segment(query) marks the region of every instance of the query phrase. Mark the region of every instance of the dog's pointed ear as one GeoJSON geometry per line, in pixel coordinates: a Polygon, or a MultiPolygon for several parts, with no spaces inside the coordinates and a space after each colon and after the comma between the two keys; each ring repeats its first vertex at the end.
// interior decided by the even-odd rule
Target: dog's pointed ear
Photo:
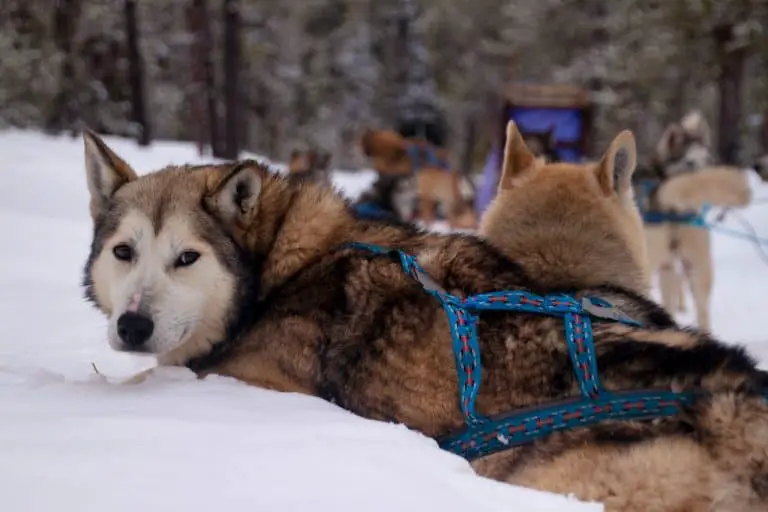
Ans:
{"type": "Polygon", "coordinates": [[[205,198],[206,205],[213,211],[217,213],[222,220],[229,222],[248,219],[257,210],[264,180],[266,173],[264,167],[255,161],[247,160],[236,164],[214,185],[205,198]]]}
{"type": "Polygon", "coordinates": [[[631,190],[632,185],[631,181],[637,162],[636,143],[632,131],[626,130],[620,133],[612,142],[596,168],[597,177],[602,193],[607,196],[614,194],[621,195],[631,190]]]}
{"type": "Polygon", "coordinates": [[[656,158],[659,162],[663,163],[674,157],[679,151],[685,142],[685,137],[686,137],[684,128],[679,123],[672,123],[666,128],[658,142],[656,148],[656,158]]]}
{"type": "Polygon", "coordinates": [[[119,157],[93,132],[86,129],[83,134],[85,149],[85,161],[87,184],[91,196],[90,209],[92,217],[96,218],[108,201],[121,186],[137,178],[136,174],[130,166],[119,157]]]}
{"type": "Polygon", "coordinates": [[[506,142],[504,150],[504,157],[502,167],[502,173],[499,184],[499,190],[509,189],[520,185],[535,173],[538,167],[537,160],[527,147],[521,134],[513,121],[509,121],[506,130],[506,142]]]}
{"type": "Polygon", "coordinates": [[[686,115],[680,122],[680,126],[684,136],[686,135],[699,141],[707,148],[711,147],[712,139],[711,129],[702,111],[698,110],[693,110],[686,115]]]}

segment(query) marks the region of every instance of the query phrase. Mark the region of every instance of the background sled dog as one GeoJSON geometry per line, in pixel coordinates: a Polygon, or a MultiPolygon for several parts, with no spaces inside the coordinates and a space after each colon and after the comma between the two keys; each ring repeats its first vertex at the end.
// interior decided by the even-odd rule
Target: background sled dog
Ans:
{"type": "MultiPolygon", "coordinates": [[[[709,126],[701,113],[696,111],[687,115],[680,123],[669,125],[657,147],[656,157],[661,180],[647,199],[645,208],[671,218],[670,214],[684,219],[699,212],[705,205],[728,207],[746,206],[752,197],[745,172],[729,167],[714,167],[710,151],[711,139],[709,126]]],[[[672,313],[684,310],[684,282],[688,283],[696,311],[697,325],[703,329],[710,329],[709,302],[713,279],[710,232],[684,220],[678,221],[647,222],[645,230],[651,273],[658,272],[663,306],[672,313]]]]}
{"type": "Polygon", "coordinates": [[[399,216],[401,221],[419,220],[429,225],[436,220],[438,205],[442,208],[445,217],[451,227],[456,228],[474,229],[477,225],[477,218],[473,207],[475,191],[471,181],[455,169],[450,168],[447,149],[438,147],[421,138],[406,138],[392,130],[366,130],[362,135],[360,144],[364,153],[380,176],[378,182],[373,185],[375,190],[365,201],[370,201],[372,196],[385,196],[378,206],[389,204],[395,205],[395,213],[410,212],[410,217],[399,216]],[[417,205],[408,207],[404,203],[416,201],[417,205]]]}
{"type": "MultiPolygon", "coordinates": [[[[541,294],[560,292],[568,285],[574,294],[601,297],[646,327],[594,322],[593,335],[603,386],[609,390],[641,388],[700,390],[706,395],[684,415],[653,421],[613,422],[557,434],[474,462],[479,472],[494,478],[606,502],[608,510],[758,510],[766,507],[768,472],[768,410],[758,393],[766,381],[746,353],[695,331],[679,329],[663,310],[619,282],[583,287],[576,271],[552,277],[539,276],[539,271],[580,262],[582,253],[547,249],[565,247],[552,242],[568,233],[606,230],[604,240],[636,243],[621,223],[612,224],[598,215],[623,209],[628,219],[633,216],[630,183],[635,156],[631,135],[622,134],[592,172],[580,172],[581,182],[549,180],[520,146],[512,124],[501,185],[508,193],[538,198],[542,205],[529,204],[543,215],[534,239],[509,240],[509,252],[528,244],[545,265],[532,258],[520,265],[509,260],[487,243],[473,236],[429,234],[386,222],[357,220],[344,200],[328,187],[306,183],[298,187],[253,161],[221,166],[171,167],[140,178],[93,134],[86,136],[86,164],[95,234],[85,272],[86,295],[109,317],[108,338],[117,350],[154,353],[161,364],[187,365],[202,375],[218,372],[261,387],[317,395],[366,418],[399,422],[435,438],[462,427],[450,325],[442,306],[393,258],[346,245],[355,241],[403,249],[415,255],[434,285],[458,296],[501,290],[526,290],[541,294]],[[565,202],[576,186],[590,201],[565,202]]],[[[478,327],[483,374],[477,405],[481,414],[493,415],[579,395],[579,385],[571,371],[560,318],[524,313],[493,313],[480,316],[478,327]]]]}

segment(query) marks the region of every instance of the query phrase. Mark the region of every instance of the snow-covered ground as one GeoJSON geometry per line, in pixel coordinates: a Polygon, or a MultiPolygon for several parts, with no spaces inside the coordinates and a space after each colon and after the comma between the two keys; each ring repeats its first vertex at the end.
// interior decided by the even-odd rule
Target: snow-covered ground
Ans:
{"type": "MultiPolygon", "coordinates": [[[[464,460],[439,450],[434,442],[399,425],[364,420],[318,399],[251,388],[228,378],[212,377],[199,382],[185,369],[167,369],[136,385],[119,384],[120,380],[152,365],[152,360],[111,352],[104,339],[104,319],[83,301],[79,283],[91,236],[81,140],[49,137],[32,132],[0,131],[0,231],[3,237],[0,253],[0,496],[3,512],[63,510],[124,512],[177,510],[396,511],[599,511],[602,506],[502,484],[475,476],[464,460]]],[[[748,343],[754,352],[768,361],[768,337],[763,335],[764,290],[768,289],[768,270],[748,243],[717,236],[715,240],[716,280],[712,305],[714,332],[724,339],[748,343]]],[[[106,141],[141,174],[171,163],[198,162],[193,145],[164,142],[142,150],[129,141],[110,138],[106,141]]],[[[371,171],[355,174],[337,173],[334,182],[348,194],[355,196],[374,179],[371,171]]],[[[759,232],[768,235],[768,208],[757,205],[744,212],[759,232]]],[[[757,186],[757,194],[768,198],[768,188],[757,186]]]]}

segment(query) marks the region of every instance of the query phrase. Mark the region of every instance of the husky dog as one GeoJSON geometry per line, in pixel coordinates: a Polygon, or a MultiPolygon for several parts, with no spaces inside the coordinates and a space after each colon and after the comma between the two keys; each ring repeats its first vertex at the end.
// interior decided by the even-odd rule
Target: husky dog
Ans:
{"type": "Polygon", "coordinates": [[[710,329],[709,302],[713,279],[710,234],[706,229],[690,225],[685,219],[693,217],[706,204],[725,207],[745,206],[750,200],[751,194],[745,173],[738,169],[713,165],[710,129],[702,114],[696,111],[690,113],[678,124],[672,124],[666,130],[656,148],[656,165],[659,176],[658,184],[645,201],[645,209],[662,212],[662,217],[671,219],[647,223],[645,233],[649,254],[651,273],[658,272],[663,306],[672,313],[685,310],[683,283],[688,282],[696,311],[697,326],[703,329],[710,329]],[[678,267],[682,267],[682,275],[678,267]]]}
{"type": "Polygon", "coordinates": [[[453,169],[449,169],[447,149],[435,146],[425,139],[408,139],[394,130],[368,130],[363,133],[360,143],[363,152],[370,160],[380,177],[364,200],[366,205],[371,204],[372,196],[381,198],[375,203],[381,208],[393,204],[393,211],[398,214],[401,221],[419,220],[429,225],[436,220],[438,207],[441,206],[445,217],[451,228],[475,229],[478,221],[473,207],[475,191],[470,179],[453,169]]]}
{"type": "MultiPolygon", "coordinates": [[[[758,511],[768,506],[768,409],[759,393],[767,381],[743,349],[723,344],[704,333],[678,328],[665,311],[636,292],[643,277],[633,269],[639,227],[630,184],[635,158],[634,141],[630,133],[619,135],[596,167],[540,167],[510,123],[501,186],[511,205],[526,203],[509,222],[527,225],[504,243],[504,251],[521,259],[515,263],[487,242],[469,235],[424,233],[411,226],[357,218],[340,195],[328,187],[307,182],[297,186],[252,160],[221,166],[171,167],[139,177],[93,133],[85,136],[87,177],[95,232],[85,272],[86,296],[109,318],[108,341],[117,350],[155,354],[160,364],[185,365],[198,373],[226,375],[260,387],[321,397],[368,419],[399,422],[432,438],[450,434],[465,425],[457,394],[458,381],[449,319],[439,301],[424,286],[460,297],[498,290],[562,293],[602,298],[643,326],[595,321],[591,331],[604,389],[698,390],[704,395],[681,415],[651,420],[614,421],[552,434],[532,443],[478,459],[473,463],[478,472],[496,479],[605,502],[608,510],[678,511],[683,510],[758,511]],[[406,275],[400,260],[348,244],[355,242],[398,249],[414,256],[423,271],[406,275]],[[606,272],[592,279],[592,270],[606,272]]],[[[579,384],[572,371],[561,319],[538,314],[497,312],[481,315],[477,325],[483,372],[477,403],[479,413],[491,416],[579,395],[579,384]]]]}

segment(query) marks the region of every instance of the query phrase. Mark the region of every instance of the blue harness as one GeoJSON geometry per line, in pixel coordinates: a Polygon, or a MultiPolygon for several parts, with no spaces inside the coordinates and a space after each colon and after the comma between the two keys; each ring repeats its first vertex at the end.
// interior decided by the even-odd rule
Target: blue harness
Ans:
{"type": "Polygon", "coordinates": [[[680,213],[672,211],[651,210],[643,208],[643,201],[651,195],[657,183],[653,181],[646,180],[638,183],[639,193],[636,199],[637,204],[642,216],[644,223],[654,225],[654,224],[669,223],[685,224],[696,225],[701,222],[703,212],[690,212],[680,213]]]}
{"type": "Polygon", "coordinates": [[[411,162],[413,171],[415,172],[424,167],[438,168],[445,170],[449,169],[448,163],[438,157],[437,152],[433,147],[420,147],[419,145],[411,143],[406,143],[406,151],[411,162]],[[422,149],[424,154],[424,159],[422,159],[422,149]]]}
{"type": "Polygon", "coordinates": [[[649,211],[642,211],[642,216],[644,223],[649,224],[673,223],[684,224],[695,224],[699,221],[701,214],[697,212],[684,213],[656,211],[647,210],[649,211]]]}
{"type": "Polygon", "coordinates": [[[554,295],[540,296],[522,291],[499,291],[460,298],[446,292],[426,273],[413,256],[399,250],[361,243],[351,243],[350,247],[381,255],[397,255],[404,272],[421,284],[425,291],[438,300],[448,315],[459,384],[459,402],[465,425],[461,432],[438,440],[440,447],[470,460],[534,441],[554,432],[593,425],[608,420],[634,420],[673,416],[680,412],[681,407],[692,403],[696,397],[694,392],[676,392],[665,390],[605,391],[600,383],[592,334],[592,319],[613,321],[631,325],[640,325],[618,309],[600,298],[592,297],[577,299],[568,295],[554,295]],[[476,411],[476,401],[481,382],[481,360],[477,332],[478,314],[483,311],[503,311],[541,314],[564,319],[566,342],[574,373],[582,396],[558,402],[538,405],[493,418],[482,416],[476,411]]]}
{"type": "Polygon", "coordinates": [[[395,214],[384,209],[378,204],[374,202],[364,202],[353,206],[353,208],[360,217],[368,219],[386,219],[394,216],[395,214]]]}

